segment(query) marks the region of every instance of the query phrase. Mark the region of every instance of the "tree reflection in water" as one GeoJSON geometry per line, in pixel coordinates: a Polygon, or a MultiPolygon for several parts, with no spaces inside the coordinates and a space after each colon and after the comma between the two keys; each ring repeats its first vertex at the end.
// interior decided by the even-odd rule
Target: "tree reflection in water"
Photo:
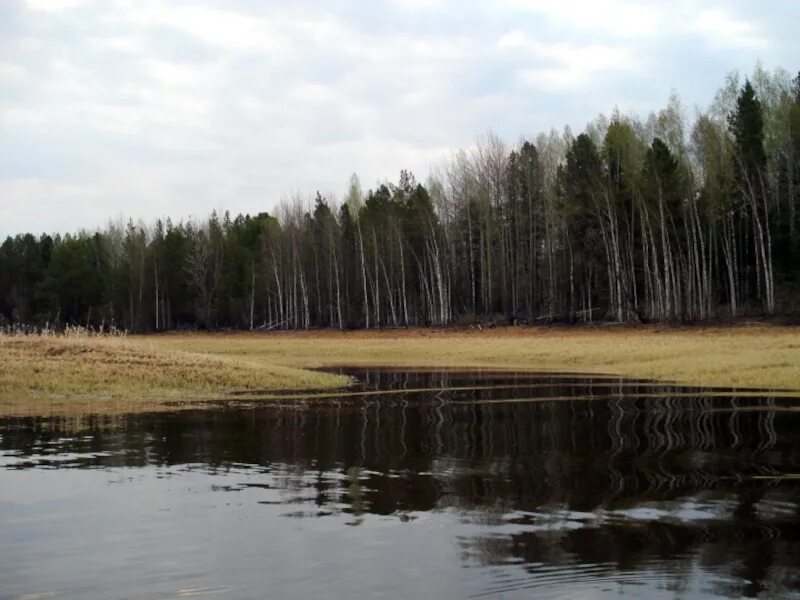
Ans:
{"type": "Polygon", "coordinates": [[[265,504],[286,506],[283,517],[345,518],[344,524],[358,526],[373,514],[412,521],[424,515],[456,515],[458,525],[442,532],[456,540],[462,567],[488,569],[483,588],[487,594],[614,580],[620,586],[658,581],[660,587],[680,594],[694,573],[714,573],[702,593],[730,596],[781,595],[800,592],[800,416],[791,399],[705,391],[602,377],[481,372],[340,369],[361,379],[357,393],[337,398],[259,400],[247,397],[206,410],[83,420],[77,429],[66,419],[7,419],[0,421],[5,469],[77,469],[191,465],[208,473],[238,475],[217,491],[229,494],[246,487],[236,482],[247,472],[246,488],[260,487],[265,504]]]}

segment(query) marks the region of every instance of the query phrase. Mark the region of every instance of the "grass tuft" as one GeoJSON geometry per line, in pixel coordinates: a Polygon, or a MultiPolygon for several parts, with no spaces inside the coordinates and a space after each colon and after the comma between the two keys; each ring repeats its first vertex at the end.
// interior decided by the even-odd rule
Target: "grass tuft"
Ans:
{"type": "Polygon", "coordinates": [[[157,404],[179,400],[198,401],[222,397],[232,390],[329,388],[348,384],[346,378],[279,365],[256,364],[248,360],[168,348],[144,338],[100,337],[0,336],[0,414],[35,414],[40,407],[49,407],[46,413],[52,413],[54,403],[70,412],[70,405],[81,407],[79,411],[113,412],[119,409],[136,409],[139,405],[151,408],[157,404]]]}

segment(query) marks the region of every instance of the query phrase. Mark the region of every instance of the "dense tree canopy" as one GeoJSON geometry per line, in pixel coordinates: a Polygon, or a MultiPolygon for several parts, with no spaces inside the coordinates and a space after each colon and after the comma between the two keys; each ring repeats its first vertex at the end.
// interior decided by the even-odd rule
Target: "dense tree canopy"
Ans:
{"type": "Polygon", "coordinates": [[[61,326],[68,323],[146,331],[180,328],[334,328],[439,325],[476,319],[516,322],[615,320],[699,320],[722,316],[797,310],[800,305],[800,74],[793,80],[784,72],[767,73],[760,68],[742,84],[733,74],[708,110],[689,124],[675,95],[664,110],[643,120],[617,113],[597,119],[580,135],[550,133],[509,148],[492,134],[457,155],[423,184],[403,170],[398,180],[364,192],[355,174],[341,203],[318,194],[310,204],[299,198],[282,204],[273,215],[213,215],[201,221],[111,224],[101,231],[38,237],[28,233],[7,238],[0,247],[0,323],[61,326]]]}

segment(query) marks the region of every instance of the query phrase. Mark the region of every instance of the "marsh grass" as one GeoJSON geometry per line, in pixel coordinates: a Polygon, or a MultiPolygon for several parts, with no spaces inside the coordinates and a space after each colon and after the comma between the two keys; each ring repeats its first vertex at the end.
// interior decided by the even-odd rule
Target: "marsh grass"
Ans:
{"type": "Polygon", "coordinates": [[[221,335],[197,334],[161,336],[153,339],[160,347],[207,353],[214,356],[248,360],[263,365],[287,365],[295,367],[314,367],[338,365],[381,365],[431,367],[471,367],[609,374],[690,385],[735,388],[800,389],[800,328],[761,326],[706,328],[609,327],[601,328],[502,328],[485,331],[399,330],[380,332],[342,332],[322,331],[264,335],[244,333],[221,335]]]}
{"type": "Polygon", "coordinates": [[[236,389],[283,389],[296,390],[342,386],[348,383],[347,378],[278,365],[255,364],[247,359],[196,353],[162,346],[142,338],[106,336],[78,336],[0,335],[0,414],[19,414],[87,412],[111,413],[128,410],[153,409],[180,401],[194,402],[224,397],[227,392],[236,389]]]}
{"type": "Polygon", "coordinates": [[[286,333],[174,334],[151,336],[93,335],[76,331],[66,335],[0,335],[0,415],[55,414],[109,414],[190,407],[206,400],[233,398],[238,392],[280,390],[314,393],[347,385],[349,379],[307,369],[335,365],[481,368],[603,374],[698,386],[800,390],[800,329],[785,327],[737,327],[701,329],[637,328],[503,328],[486,331],[412,330],[345,332],[323,331],[286,333]]]}
{"type": "Polygon", "coordinates": [[[97,327],[74,325],[68,324],[62,328],[56,328],[48,322],[43,326],[39,326],[21,323],[14,323],[0,326],[0,336],[11,337],[79,338],[100,337],[106,338],[111,337],[123,337],[128,335],[127,330],[117,328],[113,325],[108,326],[104,323],[97,327]]]}

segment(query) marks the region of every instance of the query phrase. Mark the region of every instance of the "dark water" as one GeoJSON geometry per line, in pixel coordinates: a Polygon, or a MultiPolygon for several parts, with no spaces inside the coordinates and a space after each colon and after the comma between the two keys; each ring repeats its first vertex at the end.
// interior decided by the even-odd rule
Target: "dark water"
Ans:
{"type": "Polygon", "coordinates": [[[206,410],[85,419],[0,419],[0,598],[387,598],[530,597],[591,598],[615,596],[664,598],[729,597],[800,597],[800,415],[797,398],[703,396],[696,391],[608,379],[490,373],[371,371],[349,371],[361,379],[363,394],[301,403],[288,399],[265,404],[247,398],[206,410]]]}

